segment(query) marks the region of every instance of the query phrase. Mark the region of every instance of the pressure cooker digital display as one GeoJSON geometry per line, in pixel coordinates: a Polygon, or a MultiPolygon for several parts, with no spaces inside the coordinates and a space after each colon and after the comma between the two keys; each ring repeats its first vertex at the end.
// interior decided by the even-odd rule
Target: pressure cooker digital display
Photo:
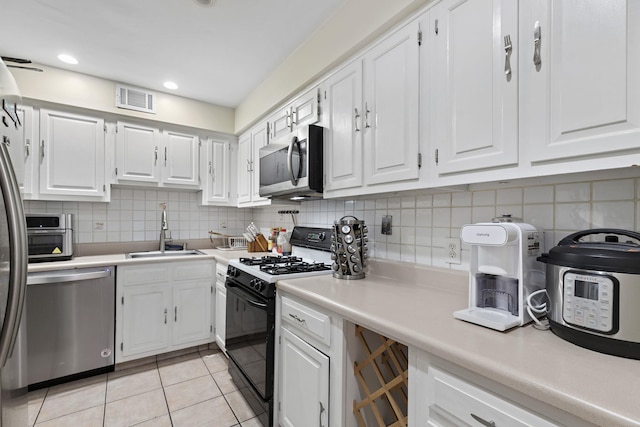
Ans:
{"type": "Polygon", "coordinates": [[[603,333],[611,333],[614,326],[614,278],[609,276],[593,275],[569,271],[564,274],[563,283],[563,318],[567,323],[603,333]]]}
{"type": "Polygon", "coordinates": [[[575,290],[574,296],[591,300],[598,301],[598,294],[599,286],[597,282],[585,281],[576,279],[574,282],[575,290]]]}

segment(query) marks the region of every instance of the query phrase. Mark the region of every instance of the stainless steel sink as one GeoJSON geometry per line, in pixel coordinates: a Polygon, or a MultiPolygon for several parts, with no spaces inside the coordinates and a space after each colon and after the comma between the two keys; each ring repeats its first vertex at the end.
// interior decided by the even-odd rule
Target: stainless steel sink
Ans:
{"type": "Polygon", "coordinates": [[[158,250],[154,251],[136,252],[126,254],[127,258],[135,259],[140,258],[152,258],[161,257],[184,256],[190,256],[205,255],[204,253],[198,250],[188,250],[166,251],[162,252],[158,250]]]}

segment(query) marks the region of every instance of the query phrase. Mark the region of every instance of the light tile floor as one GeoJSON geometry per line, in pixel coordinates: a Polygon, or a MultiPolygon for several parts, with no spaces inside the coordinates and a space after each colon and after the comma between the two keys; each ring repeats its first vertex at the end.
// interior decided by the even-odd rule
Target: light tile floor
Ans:
{"type": "Polygon", "coordinates": [[[29,426],[44,427],[80,426],[85,427],[144,426],[163,427],[203,426],[220,427],[262,427],[254,411],[235,386],[227,372],[228,360],[222,352],[215,350],[206,350],[176,357],[30,392],[29,397],[29,426]]]}

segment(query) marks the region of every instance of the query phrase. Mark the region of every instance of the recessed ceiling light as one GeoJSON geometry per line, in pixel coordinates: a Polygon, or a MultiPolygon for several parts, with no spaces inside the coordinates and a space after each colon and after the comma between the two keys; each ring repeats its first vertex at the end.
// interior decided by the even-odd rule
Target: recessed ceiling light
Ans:
{"type": "Polygon", "coordinates": [[[178,89],[178,85],[175,83],[171,81],[167,81],[165,82],[164,83],[164,87],[171,90],[175,90],[178,89]]]}
{"type": "Polygon", "coordinates": [[[78,60],[72,56],[67,54],[60,54],[59,56],[58,54],[58,59],[68,64],[74,64],[72,65],[78,64],[78,60]]]}
{"type": "Polygon", "coordinates": [[[193,0],[194,2],[200,6],[205,7],[212,7],[216,4],[217,0],[193,0]]]}

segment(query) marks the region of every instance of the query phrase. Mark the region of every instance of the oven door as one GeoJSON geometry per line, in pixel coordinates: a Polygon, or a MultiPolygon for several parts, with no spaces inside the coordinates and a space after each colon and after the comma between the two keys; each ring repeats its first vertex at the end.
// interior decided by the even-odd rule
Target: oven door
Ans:
{"type": "Polygon", "coordinates": [[[280,141],[271,143],[261,148],[259,153],[260,179],[259,191],[261,196],[272,196],[307,190],[309,187],[307,138],[304,132],[299,132],[298,134],[280,141]]]}
{"type": "Polygon", "coordinates": [[[226,316],[226,339],[225,344],[227,352],[231,360],[258,393],[265,401],[271,398],[273,394],[274,357],[275,317],[275,298],[267,299],[242,288],[239,284],[228,278],[226,282],[227,293],[226,316]]]}

